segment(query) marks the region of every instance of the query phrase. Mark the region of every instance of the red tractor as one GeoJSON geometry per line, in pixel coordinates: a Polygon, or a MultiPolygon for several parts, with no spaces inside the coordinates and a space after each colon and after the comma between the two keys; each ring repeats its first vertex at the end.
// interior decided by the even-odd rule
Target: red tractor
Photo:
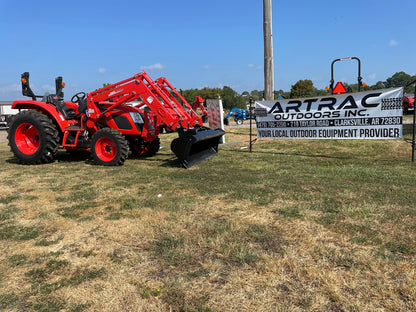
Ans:
{"type": "Polygon", "coordinates": [[[403,110],[405,114],[408,114],[414,111],[414,104],[415,98],[410,95],[405,94],[403,97],[403,110]]]}
{"type": "Polygon", "coordinates": [[[21,79],[23,95],[28,96],[31,100],[13,102],[12,108],[20,110],[12,120],[8,133],[9,144],[13,153],[24,164],[35,164],[52,162],[59,148],[69,150],[90,151],[97,164],[107,166],[122,165],[127,158],[129,150],[136,156],[154,156],[160,148],[159,129],[163,126],[172,131],[177,131],[180,136],[171,142],[171,149],[180,160],[183,167],[187,168],[217,153],[219,141],[224,132],[221,128],[215,130],[204,127],[201,119],[187,102],[165,78],[159,78],[154,82],[144,71],[127,79],[87,93],[81,92],[74,95],[69,102],[64,101],[62,76],[55,79],[56,94],[41,96],[35,95],[29,85],[29,72],[24,72],[21,79]],[[128,104],[134,100],[138,102],[134,105],[128,104]]]}
{"type": "Polygon", "coordinates": [[[197,112],[198,109],[198,107],[202,114],[201,117],[203,122],[206,122],[208,119],[208,113],[204,104],[205,100],[200,96],[196,96],[193,104],[192,107],[195,112],[197,112]]]}

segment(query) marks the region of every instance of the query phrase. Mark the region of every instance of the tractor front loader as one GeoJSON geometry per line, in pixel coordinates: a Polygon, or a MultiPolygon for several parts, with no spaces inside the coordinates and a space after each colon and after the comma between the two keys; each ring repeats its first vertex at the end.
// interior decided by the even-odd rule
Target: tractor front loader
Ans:
{"type": "Polygon", "coordinates": [[[171,142],[171,149],[180,160],[183,167],[187,168],[209,157],[217,154],[219,141],[225,131],[219,129],[215,130],[204,127],[201,119],[187,102],[165,78],[160,78],[154,81],[143,71],[127,79],[88,93],[81,92],[74,95],[69,103],[64,101],[62,76],[55,79],[56,94],[41,96],[35,95],[29,86],[29,73],[25,72],[21,77],[23,95],[28,96],[31,100],[13,102],[12,108],[19,109],[19,113],[15,115],[11,123],[8,134],[9,144],[13,153],[22,163],[29,164],[52,162],[59,148],[69,150],[90,151],[97,164],[107,166],[122,165],[127,158],[129,150],[136,156],[154,156],[160,148],[159,129],[163,126],[172,131],[177,131],[180,136],[171,142]],[[134,100],[138,100],[136,105],[127,104],[134,100]]]}

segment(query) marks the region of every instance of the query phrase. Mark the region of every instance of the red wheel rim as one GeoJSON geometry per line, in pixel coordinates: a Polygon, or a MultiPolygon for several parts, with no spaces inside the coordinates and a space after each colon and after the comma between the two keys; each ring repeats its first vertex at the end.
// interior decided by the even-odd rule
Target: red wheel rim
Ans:
{"type": "Polygon", "coordinates": [[[30,123],[22,123],[16,128],[15,135],[15,142],[19,150],[24,154],[28,155],[32,155],[36,153],[40,145],[40,141],[39,134],[38,130],[30,123]]]}
{"type": "Polygon", "coordinates": [[[116,145],[112,139],[106,137],[102,137],[97,140],[95,147],[95,150],[97,157],[103,161],[108,162],[114,159],[117,153],[117,149],[116,145]]]}

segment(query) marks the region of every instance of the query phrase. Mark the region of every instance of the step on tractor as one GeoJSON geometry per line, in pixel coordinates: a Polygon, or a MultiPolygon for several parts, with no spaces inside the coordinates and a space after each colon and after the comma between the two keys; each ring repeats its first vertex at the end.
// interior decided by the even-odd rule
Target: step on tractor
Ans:
{"type": "Polygon", "coordinates": [[[22,164],[38,164],[52,162],[59,148],[69,151],[89,151],[96,163],[106,166],[122,165],[130,152],[135,156],[154,156],[160,148],[159,132],[162,126],[171,131],[177,131],[179,137],[171,141],[171,150],[179,159],[183,167],[187,168],[218,153],[219,140],[224,133],[222,129],[211,129],[203,126],[202,120],[186,101],[164,77],[153,80],[143,71],[127,79],[104,87],[89,93],[79,92],[72,97],[70,102],[64,101],[62,76],[55,79],[56,94],[35,95],[29,85],[29,72],[24,72],[21,77],[22,94],[32,100],[14,101],[11,108],[20,110],[12,119],[8,133],[10,149],[22,164]]]}

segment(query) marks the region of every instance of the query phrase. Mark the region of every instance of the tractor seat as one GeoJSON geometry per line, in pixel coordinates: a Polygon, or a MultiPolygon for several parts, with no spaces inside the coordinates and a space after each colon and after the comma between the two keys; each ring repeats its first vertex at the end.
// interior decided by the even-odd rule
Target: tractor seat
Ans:
{"type": "Polygon", "coordinates": [[[59,98],[57,95],[53,94],[48,94],[50,95],[45,95],[43,98],[45,103],[53,104],[56,108],[57,112],[58,112],[62,113],[65,119],[68,120],[80,120],[80,115],[76,114],[74,110],[68,107],[67,106],[62,98],[59,98]]]}
{"type": "Polygon", "coordinates": [[[80,120],[81,116],[80,116],[72,109],[67,107],[64,101],[60,99],[56,105],[56,107],[57,111],[61,112],[64,116],[65,119],[70,120],[80,120]]]}

